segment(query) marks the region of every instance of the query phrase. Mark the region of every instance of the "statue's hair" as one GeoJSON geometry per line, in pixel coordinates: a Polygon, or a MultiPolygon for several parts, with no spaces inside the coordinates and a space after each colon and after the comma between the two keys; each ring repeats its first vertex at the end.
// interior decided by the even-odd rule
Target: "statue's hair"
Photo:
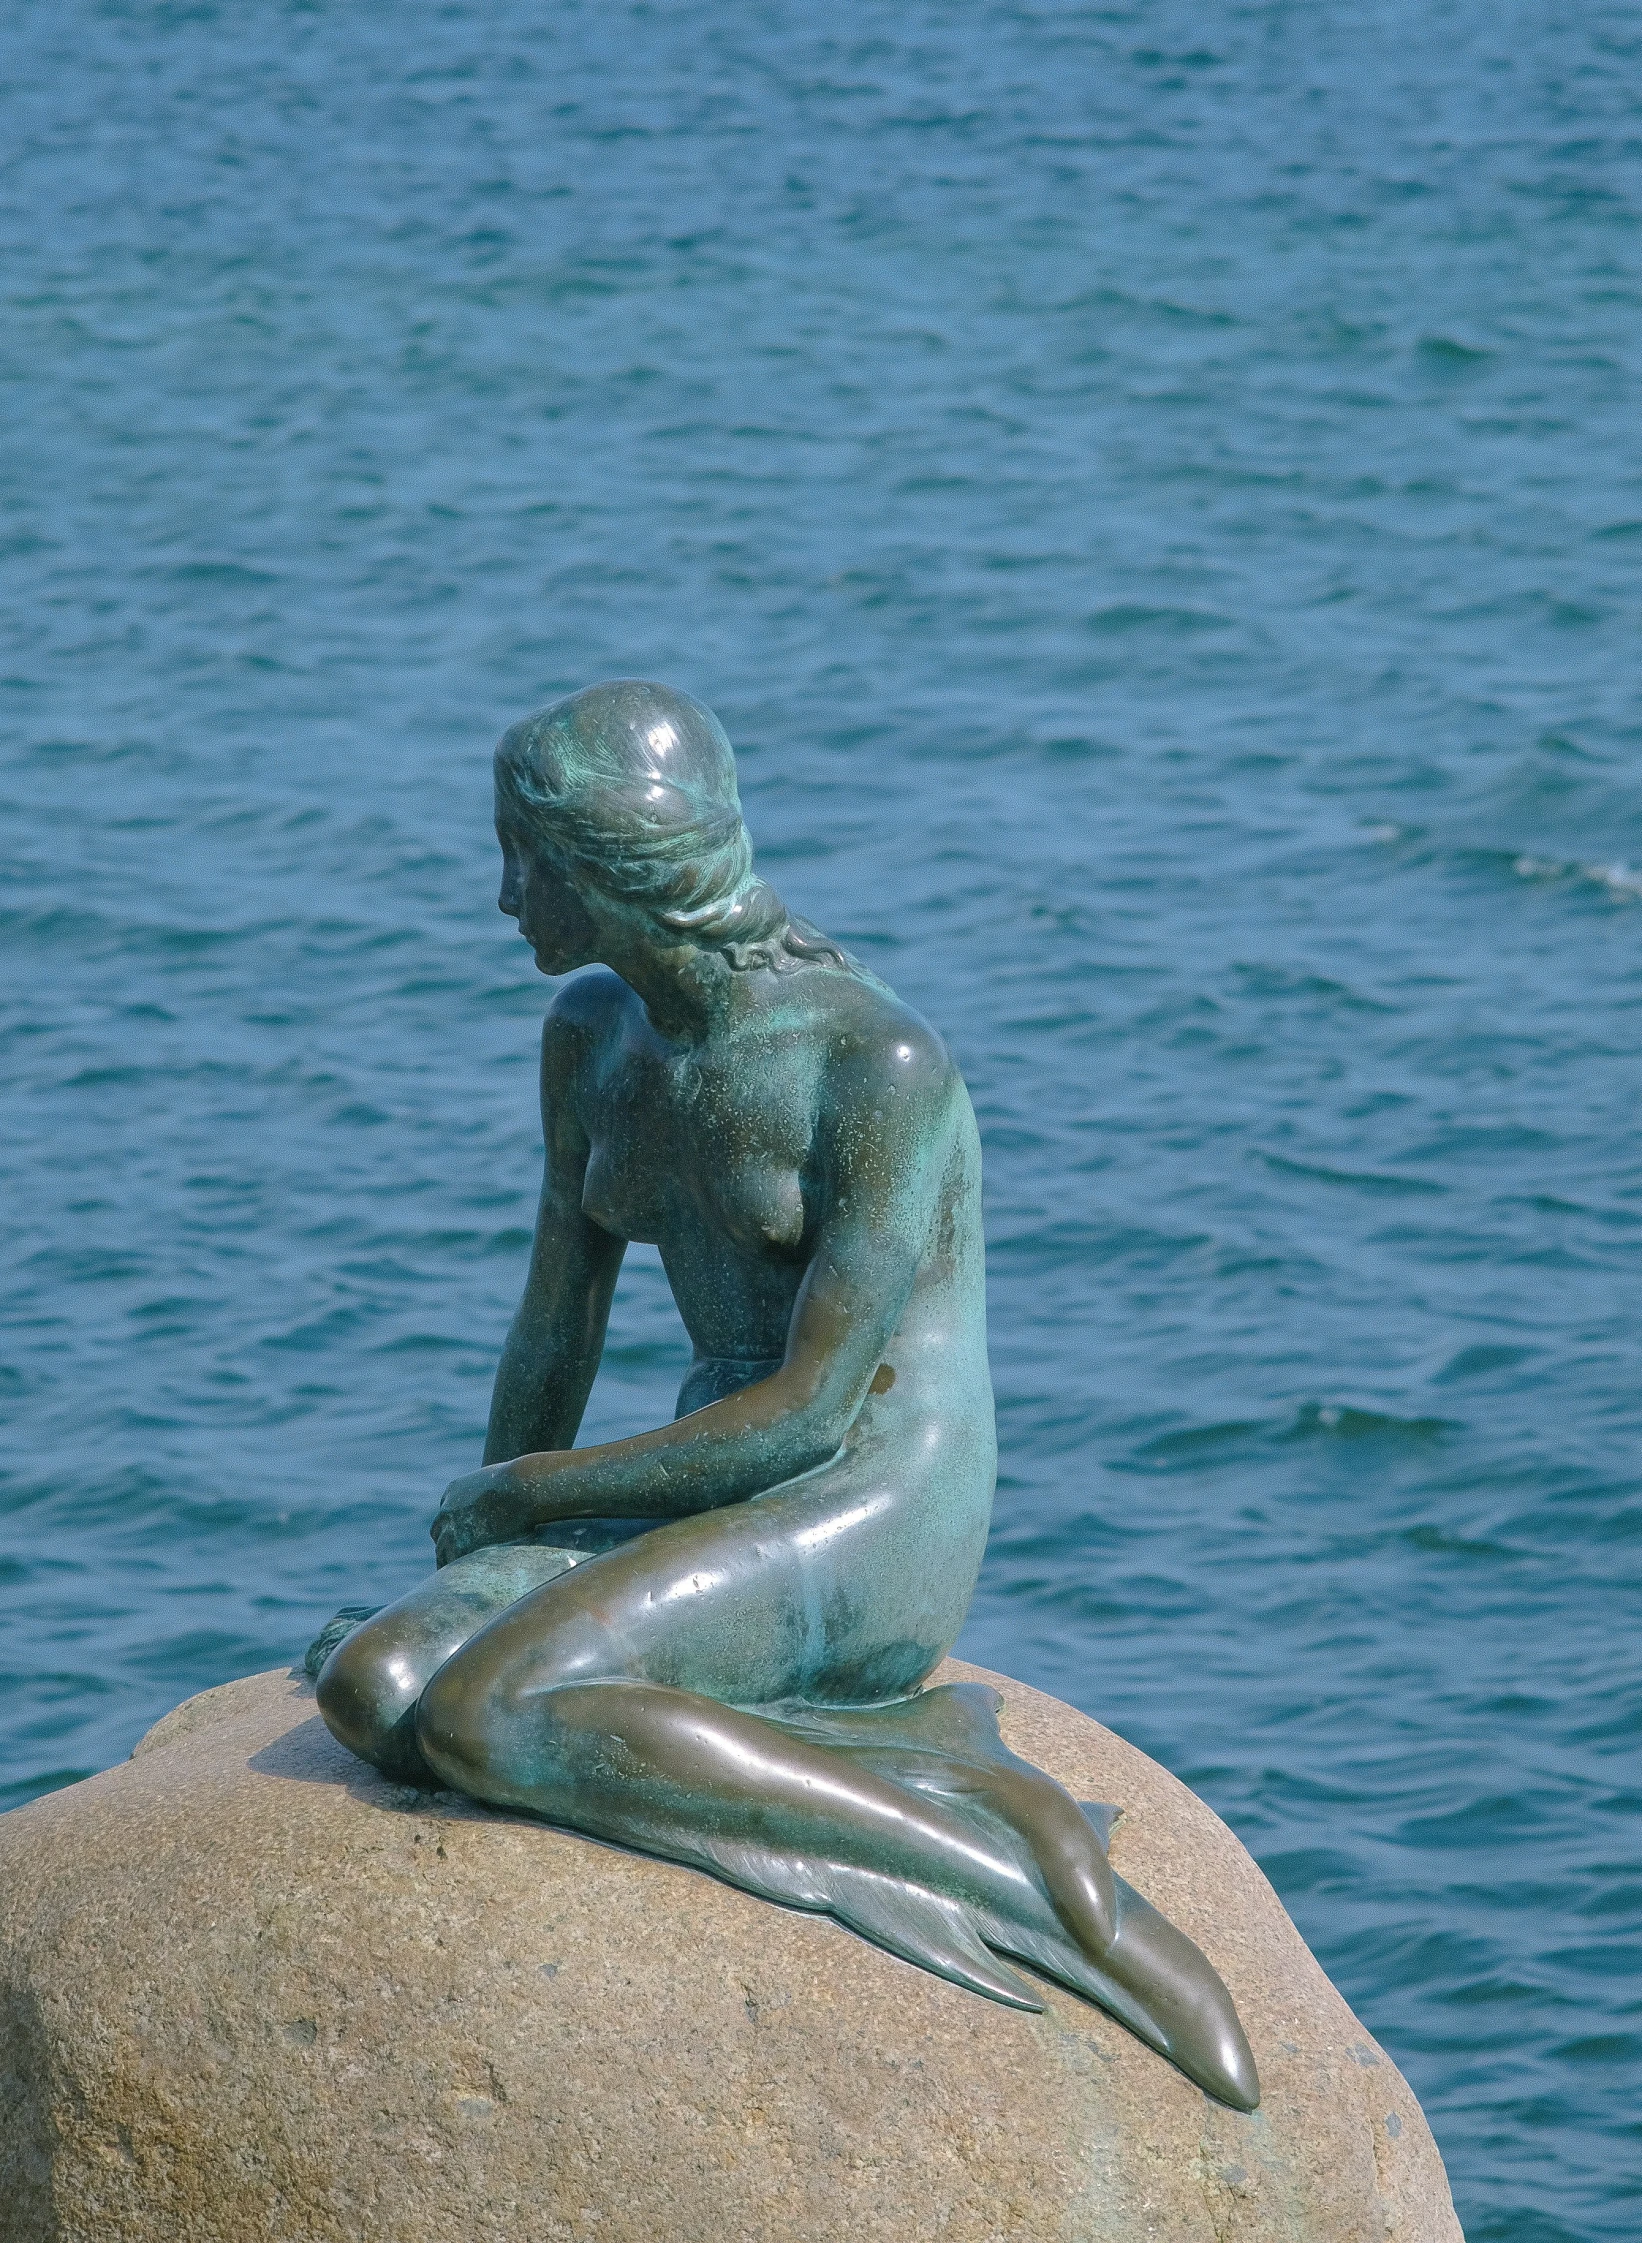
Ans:
{"type": "Polygon", "coordinates": [[[496,752],[498,794],[530,836],[567,860],[574,877],[652,920],[658,935],[715,949],[736,969],[822,964],[858,973],[863,970],[836,944],[788,911],[773,888],[754,872],[751,845],[742,819],[731,744],[715,715],[676,689],[637,680],[620,680],[584,689],[509,729],[496,752]]]}

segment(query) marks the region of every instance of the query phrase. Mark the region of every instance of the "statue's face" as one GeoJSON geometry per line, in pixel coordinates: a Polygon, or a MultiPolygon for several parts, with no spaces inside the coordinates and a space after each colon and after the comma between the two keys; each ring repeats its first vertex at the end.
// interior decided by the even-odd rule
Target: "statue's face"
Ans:
{"type": "Polygon", "coordinates": [[[500,911],[514,918],[532,949],[538,969],[549,975],[562,975],[594,961],[598,954],[596,925],[562,861],[525,837],[499,807],[497,833],[503,856],[503,870],[498,902],[500,911]]]}

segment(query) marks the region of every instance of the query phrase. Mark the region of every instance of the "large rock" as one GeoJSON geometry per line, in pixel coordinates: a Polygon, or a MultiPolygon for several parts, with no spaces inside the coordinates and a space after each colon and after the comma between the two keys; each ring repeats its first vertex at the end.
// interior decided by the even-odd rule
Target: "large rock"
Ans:
{"type": "Polygon", "coordinates": [[[330,1740],[302,1681],[277,1671],[192,1698],[149,1732],[130,1762],[0,1819],[0,2236],[21,2243],[754,2243],[937,2243],[1233,2243],[1458,2243],[1443,2165],[1410,2089],[1336,1994],[1242,1846],[1200,1801],[1128,1744],[1049,1697],[954,1663],[942,1676],[995,1681],[1007,1740],[1082,1796],[1122,1802],[1114,1864],[1204,1946],[1231,1988],[1258,2060],[1265,2100],[1252,2117],[1220,2107],[1103,2013],[1052,1989],[1041,2017],[1001,2008],[894,1959],[829,1921],[776,1908],[697,1873],[383,1782],[330,1740]]]}

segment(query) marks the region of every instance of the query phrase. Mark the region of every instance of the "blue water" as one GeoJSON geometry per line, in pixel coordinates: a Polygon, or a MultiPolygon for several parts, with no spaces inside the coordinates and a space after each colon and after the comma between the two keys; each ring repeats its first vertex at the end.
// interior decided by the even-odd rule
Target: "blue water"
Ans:
{"type": "MultiPolygon", "coordinates": [[[[1642,11],[1522,0],[1226,5],[759,4],[31,5],[9,11],[0,112],[3,942],[3,1763],[8,1804],[107,1764],[185,1692],[290,1658],[337,1603],[396,1593],[427,1567],[430,1507],[477,1451],[497,1349],[522,1279],[539,1157],[532,1048],[546,989],[495,908],[487,755],[504,722],[601,675],[659,675],[722,712],[766,870],[942,1027],[971,1081],[988,1151],[993,1350],[1005,1457],[995,1538],[963,1648],[1103,1717],[1199,1787],[1254,1849],[1321,1958],[1426,2102],[1472,2243],[1635,2243],[1639,2180],[1642,1430],[1642,728],[1636,694],[1642,551],[1642,11]]],[[[683,1346],[653,1255],[632,1254],[587,1431],[632,1429],[669,1413],[683,1346]]]]}

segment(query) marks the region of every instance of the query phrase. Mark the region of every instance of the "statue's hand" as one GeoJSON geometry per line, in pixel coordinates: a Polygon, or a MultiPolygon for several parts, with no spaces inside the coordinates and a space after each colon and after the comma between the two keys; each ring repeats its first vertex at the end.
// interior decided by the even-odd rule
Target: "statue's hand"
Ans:
{"type": "Polygon", "coordinates": [[[442,1567],[478,1549],[518,1538],[534,1524],[525,1492],[508,1463],[483,1467],[452,1482],[446,1490],[429,1532],[435,1542],[436,1566],[442,1567]]]}

